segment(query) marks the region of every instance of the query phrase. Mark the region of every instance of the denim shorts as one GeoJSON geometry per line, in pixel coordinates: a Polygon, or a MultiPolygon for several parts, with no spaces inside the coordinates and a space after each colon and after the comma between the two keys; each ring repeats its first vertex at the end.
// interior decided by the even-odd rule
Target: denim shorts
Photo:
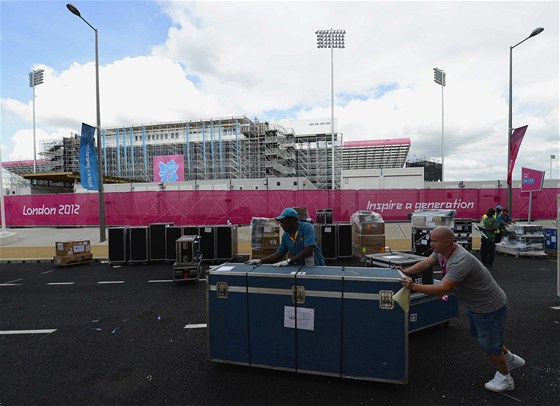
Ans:
{"type": "Polygon", "coordinates": [[[477,338],[480,347],[487,353],[491,355],[496,355],[502,352],[504,341],[504,328],[508,310],[506,305],[501,308],[491,313],[477,313],[469,311],[468,315],[470,323],[470,332],[472,336],[477,338]]]}

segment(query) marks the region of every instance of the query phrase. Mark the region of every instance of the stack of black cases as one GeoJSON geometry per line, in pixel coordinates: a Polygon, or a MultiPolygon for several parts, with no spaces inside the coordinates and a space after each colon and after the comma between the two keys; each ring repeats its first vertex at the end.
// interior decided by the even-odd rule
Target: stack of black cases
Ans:
{"type": "Polygon", "coordinates": [[[332,224],[315,224],[314,227],[318,246],[321,250],[323,256],[325,260],[337,260],[337,242],[336,233],[337,229],[336,225],[332,224]]]}
{"type": "MultiPolygon", "coordinates": [[[[411,296],[409,320],[409,332],[415,332],[436,325],[446,323],[450,320],[458,316],[458,303],[455,294],[443,296],[435,296],[418,293],[413,292],[411,296]]],[[[366,255],[365,266],[371,267],[373,272],[380,268],[400,267],[405,269],[427,258],[421,256],[398,252],[392,253],[383,253],[366,255]]],[[[438,284],[442,282],[433,279],[433,267],[420,274],[411,276],[417,284],[438,284]]]]}
{"type": "Polygon", "coordinates": [[[470,219],[455,219],[453,229],[455,237],[455,242],[460,245],[468,251],[472,251],[472,239],[473,221],[470,219]]]}

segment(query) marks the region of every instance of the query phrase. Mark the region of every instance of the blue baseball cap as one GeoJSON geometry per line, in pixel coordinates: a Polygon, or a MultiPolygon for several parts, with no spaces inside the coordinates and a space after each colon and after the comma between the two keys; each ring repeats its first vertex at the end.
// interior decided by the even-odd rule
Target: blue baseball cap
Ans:
{"type": "Polygon", "coordinates": [[[497,204],[496,209],[502,209],[504,208],[500,205],[498,205],[497,204]]]}
{"type": "Polygon", "coordinates": [[[292,208],[285,208],[279,216],[274,219],[279,220],[281,220],[285,218],[292,217],[298,219],[298,215],[296,211],[292,208]]]}

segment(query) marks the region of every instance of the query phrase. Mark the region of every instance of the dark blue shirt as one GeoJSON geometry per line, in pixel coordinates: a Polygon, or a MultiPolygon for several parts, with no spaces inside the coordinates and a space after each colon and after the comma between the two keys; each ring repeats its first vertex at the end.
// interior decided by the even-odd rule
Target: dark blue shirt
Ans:
{"type": "Polygon", "coordinates": [[[309,246],[313,246],[313,256],[314,264],[309,260],[297,262],[300,264],[323,266],[325,265],[325,261],[320,249],[317,245],[316,238],[313,225],[306,222],[298,222],[298,229],[293,239],[291,235],[285,231],[282,237],[281,243],[277,251],[282,256],[286,255],[288,251],[291,253],[292,257],[300,253],[305,248],[309,246]]]}

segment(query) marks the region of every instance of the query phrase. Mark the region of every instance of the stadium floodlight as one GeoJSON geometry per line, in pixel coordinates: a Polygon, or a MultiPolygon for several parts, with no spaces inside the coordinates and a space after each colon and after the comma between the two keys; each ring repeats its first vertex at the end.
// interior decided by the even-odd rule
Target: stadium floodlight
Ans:
{"type": "Polygon", "coordinates": [[[441,85],[442,95],[442,120],[441,143],[441,154],[442,168],[441,181],[444,182],[444,92],[444,88],[446,84],[446,73],[442,70],[437,68],[433,68],[434,72],[434,82],[441,85]]]}
{"type": "Polygon", "coordinates": [[[334,120],[334,71],[333,64],[334,54],[333,50],[336,48],[345,48],[345,30],[341,29],[332,29],[326,30],[319,30],[315,32],[317,36],[317,48],[331,48],[331,135],[332,157],[332,189],[335,190],[335,161],[334,157],[335,153],[334,120]]]}
{"type": "Polygon", "coordinates": [[[33,70],[33,71],[29,73],[29,85],[33,90],[33,150],[33,173],[37,173],[36,154],[36,132],[35,109],[35,87],[38,85],[43,83],[44,77],[44,69],[33,70]]]}

